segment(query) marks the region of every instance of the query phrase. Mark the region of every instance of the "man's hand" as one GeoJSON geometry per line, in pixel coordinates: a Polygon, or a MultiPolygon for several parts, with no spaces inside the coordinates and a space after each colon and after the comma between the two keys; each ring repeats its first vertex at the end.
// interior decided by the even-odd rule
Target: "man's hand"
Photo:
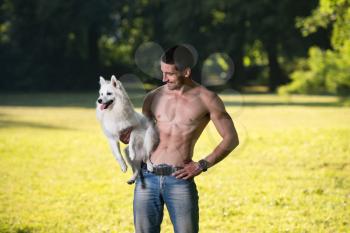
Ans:
{"type": "Polygon", "coordinates": [[[120,134],[119,140],[125,144],[128,144],[129,143],[130,135],[133,129],[133,127],[128,127],[130,128],[127,128],[121,131],[120,134]]]}
{"type": "Polygon", "coordinates": [[[198,163],[198,162],[191,161],[185,165],[184,168],[177,171],[172,174],[172,176],[174,176],[179,179],[184,179],[186,180],[194,177],[200,174],[202,171],[198,163]]]}

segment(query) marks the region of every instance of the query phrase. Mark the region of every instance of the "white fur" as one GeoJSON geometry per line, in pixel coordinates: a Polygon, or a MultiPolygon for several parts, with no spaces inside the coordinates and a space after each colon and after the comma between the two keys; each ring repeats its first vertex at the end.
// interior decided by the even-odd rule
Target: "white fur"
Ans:
{"type": "Polygon", "coordinates": [[[139,174],[142,161],[147,162],[147,166],[149,170],[152,170],[152,165],[149,159],[149,156],[158,140],[158,135],[152,122],[147,119],[144,115],[136,112],[121,82],[113,75],[110,81],[106,81],[103,77],[100,77],[100,95],[97,102],[96,115],[107,138],[111,147],[114,156],[120,165],[123,172],[126,172],[127,166],[121,154],[119,140],[119,133],[123,130],[129,127],[134,127],[130,135],[129,145],[125,149],[126,159],[132,168],[133,172],[133,176],[128,182],[129,184],[133,183],[139,174]],[[110,103],[107,108],[106,103],[110,103]]]}

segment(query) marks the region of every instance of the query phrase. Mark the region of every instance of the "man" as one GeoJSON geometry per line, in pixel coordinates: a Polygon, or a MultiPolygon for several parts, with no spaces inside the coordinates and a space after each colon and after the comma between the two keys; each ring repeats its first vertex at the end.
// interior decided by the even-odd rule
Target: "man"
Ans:
{"type": "MultiPolygon", "coordinates": [[[[195,183],[193,178],[205,171],[226,157],[238,144],[238,137],[232,120],[227,112],[221,99],[214,93],[208,90],[191,79],[191,69],[194,64],[194,58],[189,49],[180,45],[169,49],[161,56],[161,67],[164,85],[148,93],[144,100],[142,111],[144,115],[153,120],[159,133],[159,144],[152,153],[150,159],[154,166],[153,172],[147,171],[147,167],[143,168],[144,186],[139,178],[136,182],[134,194],[134,216],[135,232],[140,233],[155,233],[160,232],[160,226],[162,221],[164,204],[166,205],[176,233],[191,233],[199,231],[198,195],[195,183]],[[213,122],[222,139],[212,152],[197,162],[192,160],[194,147],[197,140],[210,120],[213,122]]],[[[126,144],[131,130],[127,130],[122,133],[121,140],[126,144]]]]}

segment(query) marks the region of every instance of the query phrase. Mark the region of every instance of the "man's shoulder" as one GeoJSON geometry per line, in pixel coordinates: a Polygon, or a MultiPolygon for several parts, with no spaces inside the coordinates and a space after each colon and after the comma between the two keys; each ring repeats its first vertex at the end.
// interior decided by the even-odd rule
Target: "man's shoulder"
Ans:
{"type": "Polygon", "coordinates": [[[157,94],[163,92],[165,85],[162,85],[156,88],[151,91],[149,91],[153,94],[157,94]]]}
{"type": "Polygon", "coordinates": [[[160,86],[152,90],[147,93],[144,99],[145,102],[146,100],[152,102],[153,98],[157,95],[161,93],[162,93],[163,89],[163,86],[160,86]]]}
{"type": "Polygon", "coordinates": [[[214,100],[219,99],[221,98],[214,92],[206,88],[205,86],[200,85],[197,87],[200,94],[200,96],[203,102],[208,103],[214,100]]]}
{"type": "Polygon", "coordinates": [[[225,108],[223,100],[220,98],[218,94],[213,91],[210,90],[205,87],[200,85],[200,98],[202,102],[206,107],[209,112],[221,111],[219,112],[225,111],[225,108]]]}

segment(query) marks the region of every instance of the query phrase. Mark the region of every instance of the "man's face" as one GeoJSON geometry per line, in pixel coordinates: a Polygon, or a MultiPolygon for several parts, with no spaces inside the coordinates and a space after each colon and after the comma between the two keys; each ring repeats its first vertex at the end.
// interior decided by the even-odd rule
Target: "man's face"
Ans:
{"type": "Polygon", "coordinates": [[[168,89],[170,90],[174,90],[179,89],[183,86],[185,77],[184,78],[184,73],[177,70],[174,64],[167,64],[163,62],[161,62],[161,70],[163,74],[163,77],[162,81],[167,84],[168,89]]]}

